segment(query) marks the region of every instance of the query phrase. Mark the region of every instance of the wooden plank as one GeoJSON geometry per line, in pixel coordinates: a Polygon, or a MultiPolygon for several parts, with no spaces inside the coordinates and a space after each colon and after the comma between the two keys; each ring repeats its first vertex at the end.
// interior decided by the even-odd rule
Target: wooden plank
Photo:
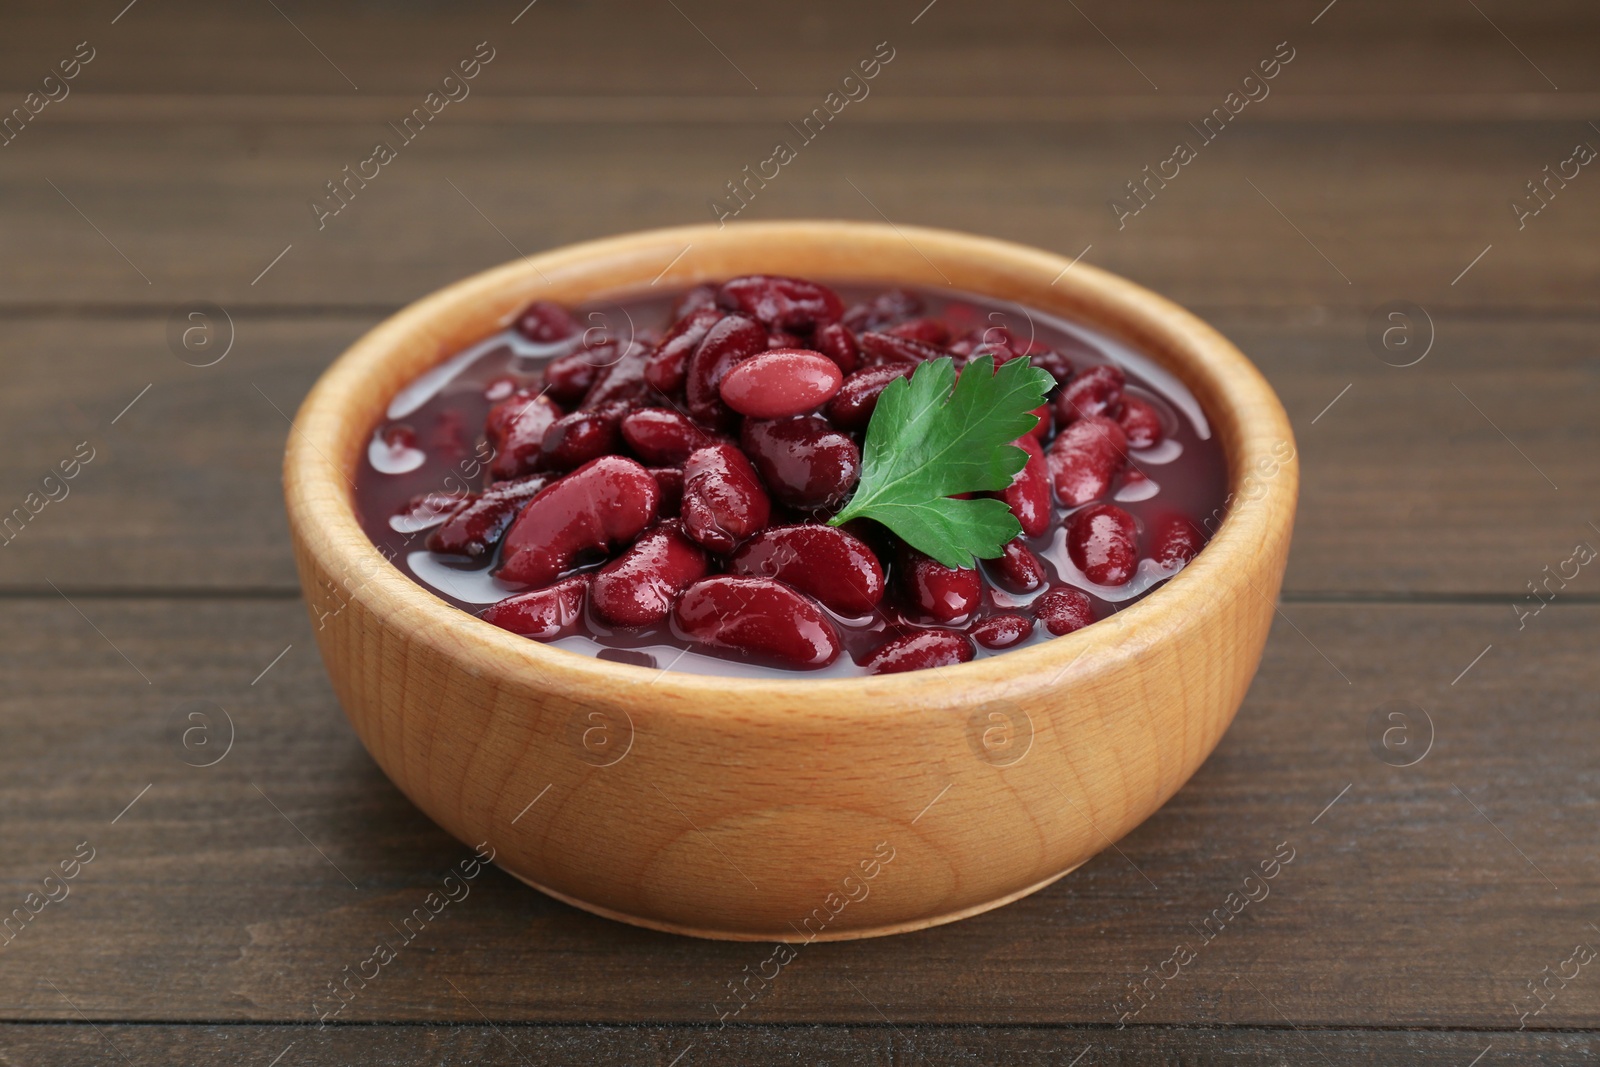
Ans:
{"type": "MultiPolygon", "coordinates": [[[[1600,488],[1600,446],[1592,412],[1592,319],[1494,320],[1439,313],[1434,351],[1413,368],[1389,367],[1367,348],[1365,317],[1271,317],[1223,312],[1213,321],[1265,370],[1289,410],[1303,458],[1302,501],[1285,594],[1502,594],[1508,603],[1568,556],[1581,539],[1600,546],[1590,506],[1600,488]]],[[[282,511],[279,468],[288,419],[321,369],[376,319],[350,315],[295,320],[244,314],[235,318],[236,347],[215,367],[188,367],[168,351],[164,317],[0,319],[0,345],[20,355],[3,371],[0,417],[14,443],[0,459],[0,514],[23,505],[45,475],[86,442],[96,453],[61,501],[46,504],[21,532],[0,544],[0,590],[49,592],[47,580],[67,589],[268,589],[291,595],[296,587],[282,511]]],[[[1571,591],[1597,592],[1586,576],[1571,591]]]]}
{"type": "Polygon", "coordinates": [[[1176,1062],[1197,1067],[1278,1067],[1285,1063],[1369,1064],[1402,1062],[1427,1067],[1462,1067],[1481,1051],[1485,1067],[1514,1063],[1558,1067],[1594,1055],[1597,1041],[1593,1034],[1424,1031],[1185,1029],[1076,1030],[921,1026],[825,1026],[716,1029],[652,1026],[487,1027],[482,1025],[341,1027],[322,1030],[282,1026],[78,1026],[0,1026],[0,1045],[16,1062],[48,1066],[83,1062],[83,1056],[138,1065],[217,1062],[269,1063],[274,1055],[286,1053],[283,1063],[310,1067],[359,1063],[382,1067],[419,1064],[533,1063],[566,1065],[751,1063],[954,1064],[1026,1062],[1078,1067],[1176,1062]]]}
{"type": "MultiPolygon", "coordinates": [[[[1600,138],[1583,123],[1457,124],[1252,124],[1249,113],[1210,146],[1182,121],[1061,127],[976,121],[950,127],[853,123],[847,111],[754,195],[739,218],[841,217],[939,225],[1037,244],[1128,275],[1186,304],[1214,307],[1326,307],[1365,311],[1397,298],[1439,309],[1594,310],[1593,265],[1585,251],[1600,239],[1599,184],[1583,171],[1520,229],[1509,204],[1546,165],[1558,166],[1581,140],[1600,138]],[[1126,184],[1171,156],[1179,138],[1200,146],[1198,156],[1134,215],[1126,184]]],[[[800,141],[787,124],[451,125],[447,111],[331,218],[310,207],[333,179],[371,155],[377,138],[399,139],[383,124],[45,125],[11,145],[0,183],[0,241],[15,252],[0,264],[0,309],[126,306],[166,310],[183,301],[206,298],[228,307],[395,305],[517,254],[630,229],[715,219],[712,199],[729,196],[725,185],[769,157],[778,138],[800,141]]]]}
{"type": "MultiPolygon", "coordinates": [[[[1600,983],[1584,968],[1536,1017],[1518,1018],[1527,986],[1600,937],[1588,924],[1600,878],[1600,805],[1594,784],[1593,721],[1600,606],[1554,603],[1520,632],[1501,606],[1288,605],[1242,713],[1212,759],[1164,810],[1077,873],[1014,905],[964,922],[891,939],[807,946],[735,1023],[1114,1025],[1130,1010],[1129,984],[1162,969],[1170,978],[1128,1023],[1197,1026],[1569,1029],[1600,1026],[1600,983]],[[1412,766],[1392,767],[1404,748],[1371,749],[1373,713],[1394,700],[1412,701],[1431,716],[1432,744],[1412,766]],[[1229,903],[1250,870],[1294,850],[1255,904],[1229,903]],[[1174,976],[1169,961],[1180,944],[1196,956],[1174,976]]],[[[314,1022],[334,1005],[327,986],[363,961],[467,853],[408,805],[363,754],[335,708],[299,604],[240,601],[130,601],[87,598],[0,603],[0,710],[8,736],[0,751],[0,888],[14,905],[85,839],[98,851],[62,902],[48,905],[4,951],[0,999],[7,1020],[79,1021],[46,978],[92,1020],[314,1022]],[[231,715],[236,741],[224,759],[202,769],[222,743],[221,717],[211,746],[180,747],[191,700],[217,704],[231,715]]],[[[702,942],[633,929],[568,909],[491,870],[351,996],[339,1022],[556,1022],[647,1020],[715,1027],[728,984],[768,958],[769,946],[702,942]]],[[[1422,711],[1411,710],[1414,745],[1425,744],[1422,711]]]]}
{"type": "Polygon", "coordinates": [[[381,15],[304,2],[219,8],[194,1],[132,7],[112,1],[101,11],[62,12],[39,4],[10,11],[0,61],[7,85],[25,91],[86,37],[98,52],[82,77],[83,92],[391,95],[422,96],[480,41],[489,40],[498,53],[478,87],[485,95],[822,95],[885,38],[900,52],[885,90],[912,95],[942,95],[959,88],[1039,96],[1202,92],[1220,96],[1286,38],[1298,49],[1292,91],[1378,97],[1422,93],[1567,93],[1600,89],[1591,56],[1600,21],[1582,0],[1472,6],[1432,0],[1391,8],[1360,4],[1244,2],[1055,5],[1013,0],[979,6],[904,0],[888,5],[848,4],[845,0],[752,7],[727,0],[640,6],[621,18],[603,3],[413,3],[381,15]]]}

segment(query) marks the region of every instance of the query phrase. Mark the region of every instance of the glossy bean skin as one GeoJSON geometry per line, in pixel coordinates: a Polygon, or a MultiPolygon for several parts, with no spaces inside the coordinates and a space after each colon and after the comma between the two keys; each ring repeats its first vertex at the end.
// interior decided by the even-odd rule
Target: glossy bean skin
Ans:
{"type": "Polygon", "coordinates": [[[477,495],[459,495],[440,492],[431,492],[415,496],[406,501],[393,515],[403,521],[409,533],[439,526],[476,499],[477,495]]]}
{"type": "Polygon", "coordinates": [[[827,406],[826,413],[829,420],[840,429],[857,432],[866,430],[883,389],[895,379],[908,377],[916,370],[913,364],[901,363],[896,365],[868,368],[859,370],[845,378],[838,392],[827,406]]]}
{"type": "Polygon", "coordinates": [[[1069,519],[1066,540],[1069,557],[1091,582],[1106,586],[1122,586],[1134,576],[1138,562],[1136,525],[1132,516],[1122,509],[1110,504],[1096,504],[1074,513],[1069,519]]]}
{"type": "Polygon", "coordinates": [[[812,597],[842,616],[860,616],[874,609],[883,597],[885,582],[883,570],[875,554],[865,543],[839,528],[817,524],[774,526],[757,533],[738,548],[728,562],[729,573],[745,576],[774,578],[812,597]]]}
{"type": "Polygon", "coordinates": [[[782,583],[772,579],[720,575],[703,579],[691,586],[679,598],[672,612],[675,629],[686,637],[708,647],[736,652],[758,660],[775,661],[795,669],[816,669],[832,664],[842,650],[837,627],[818,604],[782,583]]]}
{"type": "Polygon", "coordinates": [[[562,417],[549,425],[543,437],[538,465],[543,470],[560,471],[571,470],[600,457],[616,453],[621,442],[620,425],[626,406],[619,404],[612,404],[596,410],[581,410],[562,417]]]}
{"type": "Polygon", "coordinates": [[[972,641],[965,633],[943,629],[924,629],[909,632],[894,638],[870,652],[860,663],[870,674],[890,674],[952,665],[971,661],[976,653],[972,641]]]}
{"type": "Polygon", "coordinates": [[[674,301],[671,316],[674,323],[678,322],[697,310],[716,307],[718,286],[710,283],[702,283],[686,291],[674,301]]]}
{"type": "Polygon", "coordinates": [[[614,546],[630,542],[657,519],[660,492],[655,480],[647,470],[633,460],[613,455],[594,460],[543,489],[518,515],[505,537],[501,564],[495,574],[505,581],[537,586],[549,585],[588,554],[606,553],[614,546]]]}
{"type": "Polygon", "coordinates": [[[522,388],[490,408],[486,423],[486,437],[494,453],[490,466],[491,477],[497,480],[516,478],[533,472],[539,464],[545,432],[563,413],[555,402],[533,390],[522,388]]]}
{"type": "Polygon", "coordinates": [[[593,577],[590,594],[591,609],[604,621],[621,626],[645,626],[660,622],[667,617],[677,596],[708,572],[708,559],[703,549],[684,535],[678,522],[666,522],[647,532],[620,556],[607,564],[593,577]]]}
{"type": "Polygon", "coordinates": [[[1074,366],[1071,360],[1063,354],[1051,349],[1044,349],[1026,353],[1032,365],[1045,370],[1052,375],[1058,388],[1068,383],[1071,379],[1074,372],[1074,366]]]}
{"type": "Polygon", "coordinates": [[[951,355],[949,351],[939,346],[911,338],[901,337],[888,333],[868,332],[860,335],[858,342],[862,353],[868,363],[873,365],[903,363],[916,364],[951,355]]]}
{"type": "Polygon", "coordinates": [[[575,631],[582,617],[584,599],[589,587],[589,576],[578,575],[544,588],[512,596],[489,606],[480,613],[480,618],[512,633],[539,641],[551,641],[575,631]]]}
{"type": "Polygon", "coordinates": [[[1036,537],[1044,533],[1051,523],[1051,481],[1048,463],[1038,442],[1029,434],[1014,443],[1029,456],[1025,465],[1015,476],[1011,486],[993,495],[1006,503],[1019,523],[1025,536],[1036,537]]]}
{"type": "Polygon", "coordinates": [[[925,306],[921,296],[909,291],[896,289],[880,293],[864,303],[853,306],[846,313],[843,319],[844,324],[857,334],[867,331],[885,331],[891,327],[920,314],[925,306]]]}
{"type": "Polygon", "coordinates": [[[579,325],[562,305],[549,301],[540,300],[532,303],[520,312],[514,323],[515,330],[531,341],[541,344],[551,344],[571,338],[579,333],[579,325]]]}
{"type": "Polygon", "coordinates": [[[1050,445],[1047,456],[1054,492],[1062,506],[1075,507],[1106,496],[1126,459],[1126,438],[1119,424],[1102,416],[1086,416],[1065,427],[1050,445]]]}
{"type": "Polygon", "coordinates": [[[832,510],[841,506],[859,479],[861,459],[856,442],[816,415],[783,420],[745,420],[740,441],[772,495],[785,505],[802,510],[832,510]]]}
{"type": "Polygon", "coordinates": [[[696,424],[679,412],[666,408],[646,407],[632,410],[621,419],[620,432],[629,447],[642,461],[655,466],[681,466],[695,450],[713,443],[713,438],[696,424]]]}
{"type": "Polygon", "coordinates": [[[731,444],[718,444],[699,449],[685,463],[681,513],[688,536],[715,552],[727,554],[741,541],[767,526],[771,511],[770,501],[755,470],[738,448],[731,444]]]}
{"type": "Polygon", "coordinates": [[[738,418],[722,401],[719,390],[722,378],[735,364],[751,356],[768,350],[767,333],[757,321],[743,315],[729,314],[713,325],[689,361],[685,386],[686,408],[692,418],[706,425],[729,426],[738,418]]]}
{"type": "Polygon", "coordinates": [[[800,415],[814,410],[833,398],[842,384],[843,376],[835,363],[820,353],[802,349],[780,348],[755,355],[733,366],[722,379],[719,390],[722,401],[743,416],[760,419],[775,419],[800,415]]]}
{"type": "MultiPolygon", "coordinates": [[[[760,637],[720,647],[688,637],[673,611],[685,592],[713,578],[771,581],[814,607],[836,632],[838,653],[828,676],[932,666],[1014,651],[1079,627],[1157,590],[1203,548],[1198,520],[1227,490],[1227,466],[1181,404],[1129,362],[1125,388],[1108,349],[1060,322],[1007,329],[997,301],[942,292],[877,294],[853,284],[836,318],[825,297],[755,277],[701,286],[676,300],[661,286],[632,301],[584,303],[531,346],[514,336],[495,337],[449,387],[400,418],[379,420],[359,491],[360,523],[385,553],[429,548],[437,558],[416,577],[468,611],[481,612],[477,591],[449,588],[440,566],[511,579],[522,592],[504,610],[517,628],[607,660],[666,663],[681,649],[775,665],[795,654],[768,650],[795,637],[774,621],[760,637]],[[860,484],[863,442],[884,390],[931,358],[951,358],[959,377],[985,356],[996,366],[1020,358],[1047,370],[1054,384],[1010,446],[1024,450],[1023,464],[1005,489],[951,494],[967,500],[999,499],[1016,520],[1017,538],[993,542],[998,556],[952,570],[915,563],[899,530],[930,537],[925,529],[861,519],[836,529],[827,520],[860,484]],[[635,461],[654,485],[653,516],[605,530],[604,512],[634,509],[640,492],[587,494],[557,514],[561,483],[600,459],[635,461]],[[502,442],[523,407],[545,426],[493,469],[485,410],[502,442]],[[685,469],[696,452],[719,445],[735,448],[749,470],[739,473],[725,454],[696,463],[692,488],[685,469]],[[1102,518],[1096,506],[1113,506],[1132,517],[1133,534],[1102,518]],[[622,322],[628,338],[582,328],[594,321],[622,322]],[[750,486],[764,495],[765,512],[748,507],[750,486]],[[697,395],[700,418],[689,413],[689,393],[697,395]]],[[[815,659],[816,642],[800,642],[800,660],[815,659]]],[[[752,667],[727,664],[724,671],[743,676],[752,667]]]]}
{"type": "Polygon", "coordinates": [[[1055,412],[1058,422],[1064,426],[1084,417],[1114,415],[1121,401],[1125,378],[1120,368],[1110,364],[1102,364],[1088,368],[1065,385],[1055,400],[1055,412]]]}
{"type": "Polygon", "coordinates": [[[1173,514],[1157,520],[1151,526],[1149,557],[1162,566],[1169,569],[1178,567],[1193,559],[1205,543],[1205,538],[1197,526],[1185,516],[1173,514]]]}
{"type": "Polygon", "coordinates": [[[815,349],[825,355],[837,365],[841,373],[847,375],[855,371],[859,364],[859,349],[854,335],[850,329],[841,323],[836,322],[827,324],[817,329],[814,340],[815,349]]]}
{"type": "Polygon", "coordinates": [[[645,357],[644,378],[655,389],[665,394],[675,393],[684,386],[688,370],[689,361],[712,327],[724,317],[724,313],[710,304],[690,312],[675,322],[658,347],[645,357]]]}
{"type": "Polygon", "coordinates": [[[642,352],[637,350],[618,357],[613,357],[613,361],[599,370],[595,382],[580,405],[581,410],[598,410],[607,408],[619,403],[630,404],[644,402],[651,392],[644,378],[645,359],[642,352]]]}
{"type": "Polygon", "coordinates": [[[1095,621],[1092,604],[1087,595],[1080,590],[1068,587],[1062,587],[1043,594],[1034,601],[1032,607],[1035,619],[1054,636],[1062,636],[1082,628],[1095,621]]]}
{"type": "Polygon", "coordinates": [[[552,480],[549,475],[533,475],[519,479],[495,483],[492,487],[453,512],[442,525],[430,532],[425,544],[429,551],[481,559],[491,554],[522,507],[552,480]]]}
{"type": "Polygon", "coordinates": [[[1004,613],[985,617],[970,627],[971,636],[980,645],[993,651],[1012,647],[1027,639],[1032,634],[1034,627],[1033,621],[1023,614],[1004,613]]]}
{"type": "Polygon", "coordinates": [[[1130,448],[1139,449],[1148,448],[1160,443],[1164,436],[1164,429],[1160,415],[1152,405],[1138,397],[1124,396],[1117,420],[1123,429],[1130,448]]]}
{"type": "Polygon", "coordinates": [[[906,545],[896,559],[896,578],[903,603],[909,610],[940,623],[952,623],[966,618],[979,607],[982,599],[982,580],[976,568],[948,568],[926,555],[906,545]]]}
{"type": "Polygon", "coordinates": [[[1006,543],[999,558],[988,561],[990,572],[1002,587],[1013,593],[1030,593],[1044,586],[1049,578],[1044,566],[1035,553],[1019,538],[1006,543]]]}
{"type": "Polygon", "coordinates": [[[718,304],[724,308],[750,316],[770,329],[804,333],[810,333],[815,327],[839,320],[843,314],[843,304],[837,294],[827,287],[809,280],[773,275],[748,275],[729,280],[720,287],[717,296],[718,304]]]}
{"type": "Polygon", "coordinates": [[[946,346],[951,340],[950,330],[944,323],[936,319],[918,318],[896,324],[884,332],[896,337],[913,340],[940,347],[946,346]]]}
{"type": "Polygon", "coordinates": [[[591,350],[585,349],[556,358],[546,365],[543,374],[546,396],[566,407],[575,407],[583,401],[615,355],[613,350],[591,350]]]}

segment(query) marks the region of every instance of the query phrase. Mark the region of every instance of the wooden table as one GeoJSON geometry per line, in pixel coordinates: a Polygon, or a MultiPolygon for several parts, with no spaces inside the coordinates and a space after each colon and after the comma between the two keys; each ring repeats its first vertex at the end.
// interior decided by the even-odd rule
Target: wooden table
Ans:
{"type": "Polygon", "coordinates": [[[1577,1063],[1600,1055],[1600,967],[1574,948],[1600,944],[1600,585],[1581,558],[1600,545],[1599,173],[1570,161],[1578,144],[1600,146],[1600,12],[1582,0],[1026,3],[1016,0],[749,5],[717,0],[605,5],[566,0],[355,6],[100,1],[74,8],[10,5],[0,20],[7,110],[77,52],[94,57],[0,148],[0,512],[26,508],[0,547],[0,909],[20,907],[64,861],[75,875],[0,948],[0,1063],[879,1063],[1577,1063]],[[767,947],[693,941],[604,922],[487,872],[324,1028],[329,992],[467,853],[409,805],[366,758],[332,698],[295,585],[277,481],[287,414],[341,348],[401,303],[514,255],[603,234],[713,217],[709,203],[887,41],[893,60],[743,211],[741,218],[833,216],[946,226],[1034,243],[1128,275],[1208,316],[1265,370],[1292,415],[1304,461],[1302,509],[1277,627],[1244,708],[1216,754],[1165,809],[1068,879],[1005,909],[917,935],[810,947],[737,1025],[719,1029],[710,1005],[767,947]],[[494,52],[476,79],[320,228],[312,203],[482,43],[494,52]],[[1259,95],[1121,225],[1111,206],[1235,91],[1259,95]],[[1295,857],[1271,888],[1204,944],[1196,929],[1284,842],[1295,857]],[[1198,959],[1138,1002],[1129,992],[1187,943],[1198,959]],[[1270,82],[1243,80],[1261,61],[1293,51],[1270,82]],[[78,452],[74,480],[41,482],[78,452]]]}

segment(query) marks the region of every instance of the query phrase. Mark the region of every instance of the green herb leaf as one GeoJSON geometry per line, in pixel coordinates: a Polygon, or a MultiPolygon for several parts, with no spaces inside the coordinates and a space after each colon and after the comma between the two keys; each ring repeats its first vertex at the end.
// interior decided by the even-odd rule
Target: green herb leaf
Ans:
{"type": "Polygon", "coordinates": [[[1022,532],[1007,504],[993,498],[954,499],[952,494],[1004,490],[1026,463],[1027,454],[1012,443],[1038,422],[1031,412],[1042,404],[1053,378],[1024,358],[1007,360],[997,370],[990,355],[969,362],[957,381],[953,360],[945,357],[921,364],[910,378],[894,379],[881,393],[865,438],[861,479],[852,498],[829,523],[836,526],[861,516],[878,521],[911,545],[948,567],[972,567],[974,558],[1000,557],[1004,544],[1022,532]]]}

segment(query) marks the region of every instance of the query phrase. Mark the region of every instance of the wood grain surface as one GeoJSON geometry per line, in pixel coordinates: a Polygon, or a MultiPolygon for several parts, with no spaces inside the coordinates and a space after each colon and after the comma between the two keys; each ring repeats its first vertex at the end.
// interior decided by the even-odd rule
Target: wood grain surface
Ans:
{"type": "Polygon", "coordinates": [[[86,839],[97,858],[0,953],[0,1063],[521,1063],[883,1062],[1575,1064],[1596,1058],[1600,980],[1586,967],[1533,1017],[1530,987],[1596,938],[1600,588],[1587,567],[1521,628],[1513,603],[1597,533],[1597,185],[1587,167],[1521,227],[1509,204],[1582,141],[1600,146],[1600,16],[1581,0],[1114,4],[962,3],[745,5],[709,0],[616,9],[575,0],[391,7],[97,2],[11,5],[0,18],[0,104],[10,109],[84,39],[97,56],[0,156],[0,506],[14,507],[83,440],[96,458],[0,555],[0,886],[13,908],[86,839]],[[400,796],[361,750],[332,697],[295,592],[276,471],[291,413],[322,368],[370,324],[433,288],[520,254],[634,228],[710,220],[707,203],[885,39],[896,59],[741,217],[831,216],[948,226],[1031,243],[1120,272],[1200,311],[1259,363],[1290,410],[1302,456],[1302,498],[1283,602],[1260,675],[1216,754],[1166,808],[1075,875],[1027,901],[963,924],[875,943],[812,946],[737,1026],[719,1030],[709,1005],[758,946],[710,945],[624,928],[550,902],[493,871],[323,1031],[312,1000],[412,909],[463,851],[400,796]],[[484,39],[498,51],[473,88],[320,232],[306,204],[484,39]],[[1121,229],[1108,205],[1283,40],[1297,55],[1261,100],[1121,229]],[[1298,851],[1280,879],[1119,1031],[1119,1007],[1228,896],[1238,871],[1286,840],[1298,851]],[[170,350],[167,320],[203,300],[232,315],[237,343],[215,367],[186,367],[170,350]],[[1437,343],[1415,367],[1385,366],[1368,341],[1376,310],[1406,300],[1431,315],[1437,343]],[[1427,711],[1435,744],[1414,766],[1382,733],[1395,700],[1427,711]],[[235,747],[208,769],[223,735],[217,705],[233,716],[235,747]]]}
{"type": "MultiPolygon", "coordinates": [[[[809,946],[741,1023],[883,1022],[854,984],[895,1022],[1115,1026],[1128,983],[1160,967],[1183,942],[1200,957],[1137,1016],[1137,1024],[1516,1028],[1526,985],[1600,937],[1589,927],[1600,876],[1600,801],[1593,790],[1600,606],[1555,602],[1521,631],[1504,605],[1285,604],[1247,701],[1214,755],[1166,808],[1069,878],[1012,906],[964,922],[887,940],[809,946]],[[1270,890],[1202,948],[1196,929],[1282,841],[1296,852],[1270,890]],[[1414,766],[1392,767],[1404,747],[1372,748],[1373,713],[1393,701],[1409,701],[1413,742],[1433,746],[1414,766]]],[[[85,598],[0,604],[8,745],[0,757],[0,851],[16,901],[84,839],[99,851],[62,904],[48,906],[2,955],[0,998],[13,1019],[74,1020],[51,981],[93,1020],[317,1022],[330,983],[372,951],[468,853],[413,808],[375,768],[343,721],[298,602],[85,598]],[[225,719],[182,745],[190,711],[212,703],[231,715],[237,741],[224,760],[200,769],[225,739],[225,719]]],[[[567,908],[488,871],[337,1018],[348,1021],[473,1022],[450,981],[494,1021],[717,1024],[711,1003],[768,945],[703,943],[615,924],[567,908]]],[[[1528,1028],[1600,1026],[1600,985],[1583,972],[1528,1028]]],[[[707,879],[737,879],[732,870],[708,868],[707,879]]]]}
{"type": "Polygon", "coordinates": [[[508,1027],[477,1024],[443,1027],[369,1025],[326,1029],[260,1025],[124,1026],[112,1025],[2,1026],[0,1042],[21,1061],[45,1067],[75,1065],[92,1056],[103,1062],[158,1065],[228,1061],[265,1064],[281,1053],[284,1062],[305,1065],[513,1064],[592,1065],[693,1062],[903,1064],[1045,1063],[1062,1067],[1114,1067],[1161,1062],[1208,1067],[1271,1067],[1298,1062],[1407,1063],[1430,1067],[1458,1067],[1479,1053],[1499,1054],[1504,1062],[1555,1067],[1582,1061],[1596,1053],[1593,1035],[1572,1033],[1483,1034],[1476,1031],[1295,1030],[1288,1028],[1158,1029],[1141,1032],[1089,1030],[1058,1031],[1008,1027],[971,1028],[886,1024],[873,1025],[706,1029],[663,1026],[508,1027]]]}

